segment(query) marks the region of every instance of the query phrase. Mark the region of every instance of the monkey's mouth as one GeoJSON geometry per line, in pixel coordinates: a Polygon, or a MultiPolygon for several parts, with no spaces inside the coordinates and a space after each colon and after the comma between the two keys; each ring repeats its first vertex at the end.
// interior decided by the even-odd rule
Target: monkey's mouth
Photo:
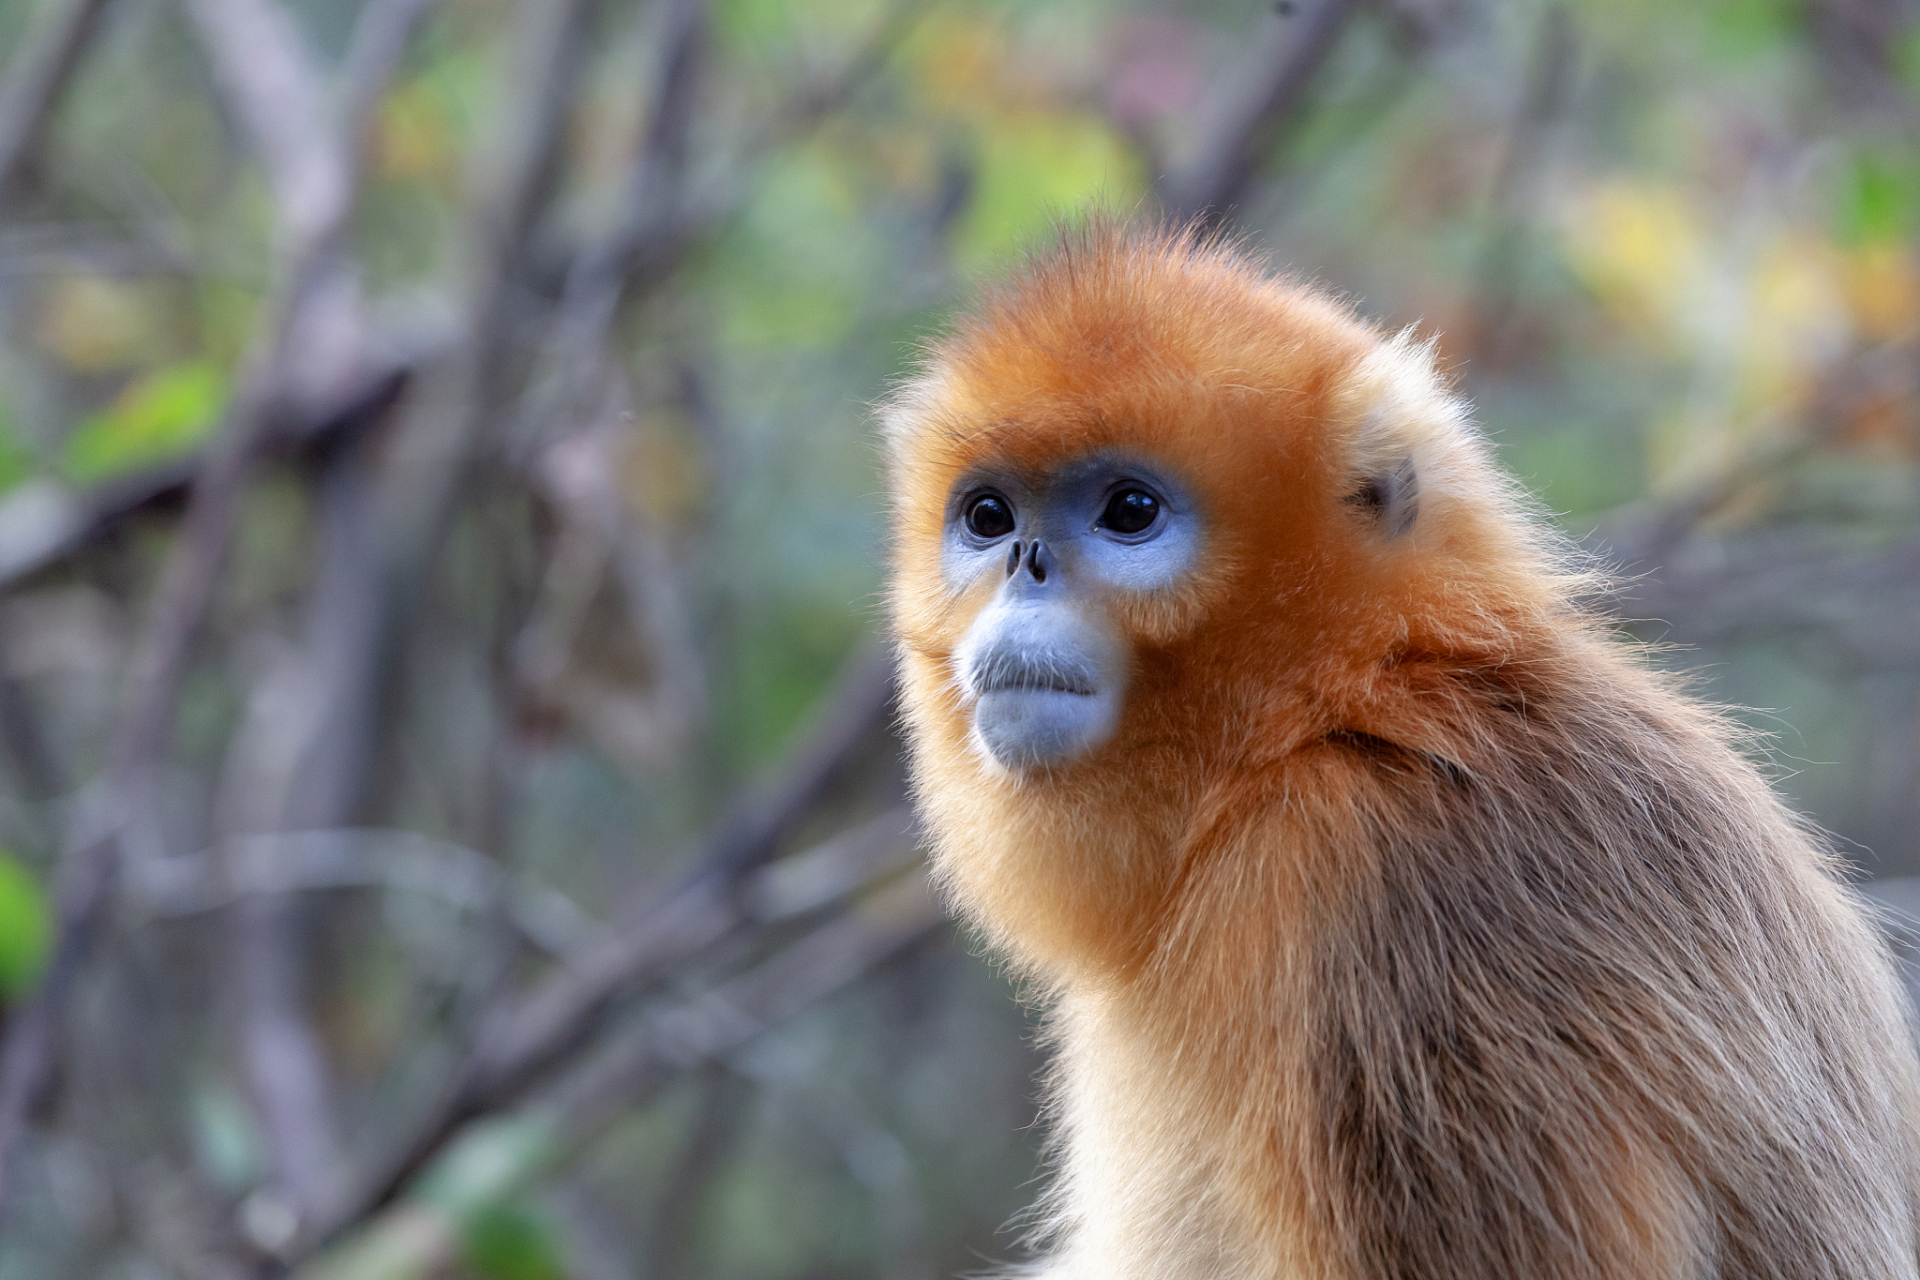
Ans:
{"type": "Polygon", "coordinates": [[[969,673],[968,686],[975,698],[1000,693],[1055,693],[1091,697],[1099,691],[1091,673],[1077,664],[1048,657],[1035,659],[990,653],[977,660],[969,673]]]}
{"type": "Polygon", "coordinates": [[[980,696],[1002,692],[1059,693],[1080,696],[1092,696],[1096,691],[1090,684],[1066,677],[1044,673],[1015,675],[976,682],[975,691],[980,696]]]}
{"type": "Polygon", "coordinates": [[[1070,610],[1053,603],[1027,601],[1014,608],[990,610],[978,618],[956,654],[960,691],[971,724],[973,744],[990,760],[1015,773],[1061,765],[1082,756],[1110,738],[1117,726],[1128,671],[1116,657],[1110,638],[1070,610]]]}
{"type": "Polygon", "coordinates": [[[1106,739],[1117,720],[1118,699],[1081,655],[1057,650],[1007,647],[983,651],[967,668],[966,686],[973,702],[972,715],[976,741],[1000,765],[1016,771],[1066,762],[1106,739]]]}

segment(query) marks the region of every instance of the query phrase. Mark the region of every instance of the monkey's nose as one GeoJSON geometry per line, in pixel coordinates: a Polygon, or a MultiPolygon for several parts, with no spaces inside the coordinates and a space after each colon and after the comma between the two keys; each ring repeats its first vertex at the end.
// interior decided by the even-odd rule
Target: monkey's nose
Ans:
{"type": "Polygon", "coordinates": [[[1037,539],[1029,543],[1018,540],[1012,542],[1006,564],[1009,590],[1017,594],[1025,591],[1029,585],[1038,586],[1045,583],[1053,566],[1053,560],[1041,541],[1037,539]],[[1021,574],[1023,568],[1027,574],[1023,581],[1021,574]]]}

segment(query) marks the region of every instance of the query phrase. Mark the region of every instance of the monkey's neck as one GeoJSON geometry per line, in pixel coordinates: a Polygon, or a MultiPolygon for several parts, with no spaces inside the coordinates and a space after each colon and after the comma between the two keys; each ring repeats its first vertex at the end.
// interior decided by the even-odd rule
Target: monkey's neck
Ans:
{"type": "Polygon", "coordinates": [[[961,907],[1026,972],[1052,987],[1103,980],[1140,968],[1153,947],[1153,928],[1176,877],[1180,822],[1178,797],[1088,780],[1076,786],[976,774],[968,779],[928,780],[920,787],[923,810],[934,835],[934,869],[961,907]]]}
{"type": "Polygon", "coordinates": [[[936,834],[936,868],[959,903],[1022,968],[1054,990],[1121,991],[1144,982],[1177,989],[1189,964],[1204,966],[1223,943],[1236,948],[1242,967],[1229,980],[1244,983],[1247,965],[1271,966],[1266,950],[1313,896],[1300,871],[1313,861],[1296,849],[1275,848],[1267,837],[1272,817],[1288,804],[1283,767],[1248,769],[1210,786],[1169,773],[1028,780],[980,776],[967,785],[926,784],[921,790],[930,827],[936,834]]]}

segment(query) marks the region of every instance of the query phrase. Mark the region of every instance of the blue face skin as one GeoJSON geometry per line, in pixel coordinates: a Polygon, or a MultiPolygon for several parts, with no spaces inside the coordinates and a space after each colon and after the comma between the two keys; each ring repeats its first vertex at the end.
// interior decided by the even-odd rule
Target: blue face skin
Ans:
{"type": "Polygon", "coordinates": [[[1110,620],[1108,602],[1117,596],[1150,595],[1176,586],[1197,560],[1202,537],[1201,520],[1186,491],[1165,468],[1122,455],[1096,454],[1039,474],[988,467],[963,477],[949,496],[942,560],[943,577],[956,594],[987,578],[996,584],[994,596],[969,627],[955,653],[964,696],[971,706],[975,741],[993,760],[1015,772],[1069,762],[1108,741],[1118,726],[1132,663],[1131,647],[1110,620]]]}

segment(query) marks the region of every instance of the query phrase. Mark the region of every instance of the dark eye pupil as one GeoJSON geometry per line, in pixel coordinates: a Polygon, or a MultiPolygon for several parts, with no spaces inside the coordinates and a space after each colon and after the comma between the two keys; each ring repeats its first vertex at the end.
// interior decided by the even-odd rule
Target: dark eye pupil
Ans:
{"type": "Polygon", "coordinates": [[[1011,533],[1015,526],[1014,516],[1010,505],[1003,499],[995,495],[983,495],[972,502],[967,509],[965,518],[968,529],[976,536],[987,539],[996,539],[1011,533]]]}
{"type": "Polygon", "coordinates": [[[1110,500],[1101,518],[1101,523],[1111,531],[1123,534],[1138,533],[1150,527],[1158,516],[1159,502],[1152,494],[1140,489],[1127,489],[1115,494],[1110,500]]]}

